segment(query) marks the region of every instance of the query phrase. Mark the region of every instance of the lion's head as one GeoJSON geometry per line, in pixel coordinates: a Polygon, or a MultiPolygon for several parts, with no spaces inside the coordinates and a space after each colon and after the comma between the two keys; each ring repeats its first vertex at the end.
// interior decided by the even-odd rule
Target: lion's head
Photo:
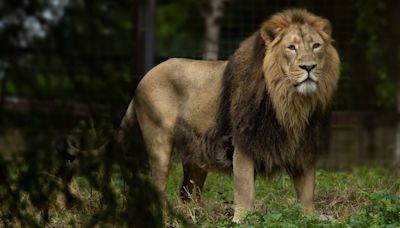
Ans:
{"type": "Polygon", "coordinates": [[[332,94],[336,88],[339,74],[339,58],[335,49],[332,45],[331,30],[331,26],[328,20],[310,13],[305,10],[287,10],[274,15],[261,26],[260,34],[267,47],[265,53],[263,67],[267,89],[277,112],[278,119],[288,127],[301,127],[307,120],[319,103],[323,108],[328,104],[331,98],[332,94]]]}

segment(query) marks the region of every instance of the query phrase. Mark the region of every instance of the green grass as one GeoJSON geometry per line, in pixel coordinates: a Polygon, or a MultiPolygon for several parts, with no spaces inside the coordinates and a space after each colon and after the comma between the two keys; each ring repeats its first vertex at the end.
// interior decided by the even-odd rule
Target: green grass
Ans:
{"type": "MultiPolygon", "coordinates": [[[[297,204],[293,187],[290,178],[286,175],[280,175],[270,180],[259,177],[256,181],[256,207],[254,212],[248,215],[242,225],[236,225],[231,222],[233,212],[232,207],[233,199],[232,176],[210,172],[203,189],[201,201],[184,204],[179,199],[179,189],[181,185],[182,169],[178,163],[174,163],[171,170],[168,188],[168,198],[172,208],[186,219],[191,225],[202,227],[228,227],[232,226],[243,227],[375,227],[387,226],[392,227],[400,227],[400,199],[398,195],[400,191],[400,179],[389,171],[382,168],[371,168],[359,167],[347,172],[330,172],[319,170],[317,176],[315,203],[317,212],[316,216],[304,217],[301,213],[301,207],[297,204]],[[318,215],[324,215],[330,219],[326,221],[321,221],[318,215]]],[[[172,216],[166,215],[165,225],[171,227],[184,227],[183,223],[172,216]]]]}
{"type": "MultiPolygon", "coordinates": [[[[233,201],[232,176],[218,173],[209,173],[202,194],[202,199],[198,202],[182,203],[179,197],[179,191],[182,179],[182,169],[180,163],[174,162],[171,169],[168,187],[168,199],[171,210],[164,213],[164,226],[169,227],[317,227],[400,227],[400,180],[396,174],[384,168],[374,168],[358,167],[346,172],[330,172],[317,170],[317,178],[315,200],[317,215],[308,217],[304,217],[301,212],[301,207],[297,204],[293,187],[290,179],[286,174],[279,175],[269,180],[260,177],[256,178],[256,203],[254,212],[248,215],[242,224],[237,225],[231,222],[233,214],[233,201]],[[323,215],[331,219],[324,221],[320,220],[318,215],[323,215]]],[[[82,227],[102,208],[101,194],[93,189],[84,177],[75,177],[70,187],[78,201],[69,208],[62,208],[56,202],[50,211],[49,227],[82,227]]],[[[111,186],[123,205],[125,200],[124,186],[119,177],[115,176],[111,180],[111,186]]],[[[118,227],[111,222],[110,224],[102,224],[108,227],[118,227]]],[[[138,209],[144,205],[137,205],[138,209]]]]}

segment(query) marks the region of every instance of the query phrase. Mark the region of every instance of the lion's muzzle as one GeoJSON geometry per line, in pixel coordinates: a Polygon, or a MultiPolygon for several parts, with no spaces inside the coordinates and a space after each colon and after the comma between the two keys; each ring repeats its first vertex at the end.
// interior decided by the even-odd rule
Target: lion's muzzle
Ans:
{"type": "Polygon", "coordinates": [[[317,89],[317,84],[318,82],[316,78],[313,74],[308,73],[306,76],[298,80],[298,81],[294,86],[299,93],[307,95],[308,94],[310,94],[316,91],[317,89]]]}

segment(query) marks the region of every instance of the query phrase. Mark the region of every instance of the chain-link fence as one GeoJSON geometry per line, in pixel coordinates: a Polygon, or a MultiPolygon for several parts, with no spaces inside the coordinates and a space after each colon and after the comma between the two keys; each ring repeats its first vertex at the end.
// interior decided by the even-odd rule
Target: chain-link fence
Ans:
{"type": "MultiPolygon", "coordinates": [[[[68,222],[57,223],[52,216],[57,209],[52,206],[57,193],[70,194],[71,175],[76,173],[89,179],[78,184],[94,191],[87,194],[81,190],[79,197],[84,200],[82,208],[78,208],[67,216],[73,227],[95,223],[100,216],[105,224],[135,225],[137,221],[144,221],[130,216],[130,210],[141,210],[136,205],[147,185],[147,180],[131,169],[135,158],[125,154],[134,154],[136,150],[115,153],[111,150],[97,158],[89,157],[81,161],[77,168],[70,169],[63,164],[65,157],[54,148],[64,145],[54,140],[79,129],[77,136],[96,138],[87,147],[96,147],[102,143],[93,143],[112,136],[107,133],[118,124],[124,108],[134,93],[139,69],[143,69],[146,48],[142,44],[145,40],[137,37],[141,31],[150,29],[140,27],[139,14],[147,13],[136,8],[141,1],[132,0],[116,1],[74,1],[70,0],[61,20],[49,27],[48,35],[25,47],[21,47],[9,41],[24,24],[12,24],[11,29],[5,29],[5,24],[0,22],[0,92],[0,150],[2,154],[0,158],[0,222],[5,226],[16,224],[28,225],[59,224],[63,225],[68,222]],[[103,207],[92,202],[102,202],[103,207]],[[51,186],[42,190],[39,186],[51,186]],[[105,198],[96,196],[100,192],[105,198]],[[22,205],[31,211],[23,210],[22,205]],[[41,217],[45,219],[28,220],[41,217]],[[30,199],[25,196],[33,194],[30,199]],[[144,187],[138,190],[135,186],[144,187]],[[61,183],[60,178],[67,181],[61,183]]],[[[224,15],[220,20],[219,59],[227,59],[235,50],[241,41],[258,29],[262,21],[274,13],[283,9],[298,7],[307,9],[330,20],[333,26],[333,36],[342,61],[339,88],[335,97],[329,153],[320,163],[326,168],[345,168],[353,165],[370,163],[389,164],[394,160],[396,124],[399,116],[394,112],[396,107],[396,70],[399,66],[393,50],[398,50],[399,41],[398,36],[400,19],[396,20],[400,4],[393,0],[307,0],[229,0],[225,2],[224,15]]],[[[205,24],[199,9],[205,1],[187,0],[153,0],[156,4],[153,12],[147,12],[154,17],[154,60],[156,64],[171,57],[202,58],[205,24]]],[[[8,0],[9,10],[5,11],[0,6],[0,18],[13,10],[18,11],[16,19],[35,16],[35,8],[45,1],[22,1],[20,7],[17,1],[8,0]]],[[[159,226],[160,211],[156,209],[157,200],[151,195],[141,203],[151,205],[143,210],[145,216],[156,215],[154,224],[159,226]]]]}

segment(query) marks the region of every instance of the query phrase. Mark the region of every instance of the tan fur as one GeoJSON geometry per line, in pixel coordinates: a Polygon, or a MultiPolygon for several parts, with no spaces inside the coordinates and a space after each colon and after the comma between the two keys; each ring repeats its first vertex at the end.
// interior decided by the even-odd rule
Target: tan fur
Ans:
{"type": "Polygon", "coordinates": [[[339,58],[331,42],[331,27],[328,21],[303,10],[288,10],[274,15],[262,25],[260,30],[244,41],[229,61],[200,61],[184,59],[171,59],[153,68],[142,80],[121,124],[121,130],[117,137],[119,142],[123,137],[123,131],[131,126],[136,118],[151,159],[150,166],[155,185],[163,197],[165,194],[172,150],[175,146],[183,156],[185,177],[181,190],[182,199],[187,199],[189,194],[197,194],[197,190],[203,186],[209,168],[225,169],[230,168],[233,172],[234,181],[235,211],[234,221],[239,221],[247,211],[252,210],[254,199],[254,170],[264,166],[266,174],[270,174],[277,170],[286,169],[293,178],[300,203],[303,205],[306,215],[313,212],[312,199],[314,188],[315,141],[318,141],[319,127],[312,126],[320,124],[320,115],[324,114],[337,84],[339,72],[339,58]],[[301,81],[305,76],[303,64],[316,65],[308,74],[311,79],[307,81],[301,81]],[[295,53],[290,44],[296,47],[295,53]],[[229,155],[234,147],[233,156],[229,155]],[[268,114],[260,117],[260,113],[268,114]],[[255,119],[261,123],[254,123],[255,119]],[[265,144],[269,142],[274,145],[265,144]]]}

